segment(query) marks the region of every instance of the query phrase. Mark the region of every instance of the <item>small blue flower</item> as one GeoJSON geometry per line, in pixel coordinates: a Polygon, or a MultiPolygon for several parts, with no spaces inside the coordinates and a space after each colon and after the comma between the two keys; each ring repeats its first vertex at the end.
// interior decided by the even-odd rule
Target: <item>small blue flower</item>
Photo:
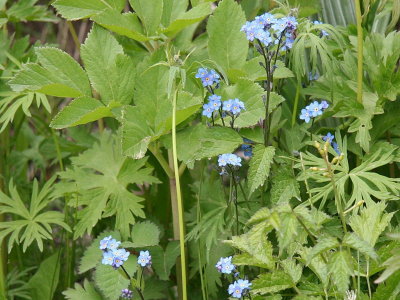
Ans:
{"type": "Polygon", "coordinates": [[[257,30],[262,29],[258,24],[257,22],[251,22],[247,21],[245,25],[242,26],[241,31],[245,32],[246,36],[246,38],[250,41],[254,41],[256,33],[257,30]]]}
{"type": "Polygon", "coordinates": [[[311,118],[311,114],[309,110],[306,108],[301,110],[300,119],[306,121],[304,122],[309,123],[311,118]]]}
{"type": "Polygon", "coordinates": [[[268,13],[263,13],[265,14],[256,17],[255,20],[259,25],[260,26],[264,27],[268,27],[275,23],[276,21],[276,19],[272,14],[268,13]]]}
{"type": "Polygon", "coordinates": [[[115,256],[113,258],[112,266],[116,269],[120,267],[122,264],[123,266],[124,261],[119,257],[115,256]]]}
{"type": "Polygon", "coordinates": [[[241,158],[234,154],[229,153],[225,154],[219,155],[218,161],[218,165],[221,167],[224,167],[228,165],[228,164],[234,166],[241,166],[241,158]]]}
{"type": "Polygon", "coordinates": [[[218,111],[222,104],[221,101],[221,96],[219,96],[214,94],[208,97],[209,102],[209,106],[214,110],[212,111],[218,111]]]}
{"type": "Polygon", "coordinates": [[[112,252],[113,251],[106,251],[108,252],[104,252],[103,255],[102,264],[107,265],[112,265],[114,260],[114,256],[112,252]]]}
{"type": "Polygon", "coordinates": [[[112,239],[110,240],[109,240],[107,245],[107,249],[112,250],[116,249],[120,246],[121,242],[119,241],[114,240],[116,239],[112,239]]]}
{"type": "Polygon", "coordinates": [[[109,242],[112,238],[111,234],[110,236],[103,238],[100,242],[100,244],[99,249],[104,250],[108,248],[108,244],[109,242]]]}
{"type": "Polygon", "coordinates": [[[282,19],[277,19],[277,21],[271,26],[273,30],[277,33],[278,37],[286,28],[286,22],[284,18],[280,18],[282,19]]]}
{"type": "Polygon", "coordinates": [[[247,280],[239,279],[238,281],[237,279],[237,283],[242,289],[243,290],[249,290],[251,285],[253,284],[251,283],[247,280]]]}
{"type": "Polygon", "coordinates": [[[241,146],[241,150],[243,150],[244,156],[247,157],[251,157],[253,153],[252,152],[252,146],[248,144],[242,144],[241,146]]]}
{"type": "Polygon", "coordinates": [[[339,155],[341,155],[341,152],[337,143],[336,142],[332,142],[332,146],[335,152],[339,155]]]}
{"type": "MultiPolygon", "coordinates": [[[[321,29],[321,37],[325,36],[329,36],[329,35],[326,31],[321,29]]],[[[319,21],[315,20],[317,21],[313,21],[313,24],[318,25],[322,25],[323,23],[319,21]]]]}
{"type": "Polygon", "coordinates": [[[328,102],[324,100],[322,101],[321,102],[321,106],[323,110],[324,108],[324,110],[328,108],[329,106],[328,102]]]}
{"type": "Polygon", "coordinates": [[[227,112],[231,112],[232,107],[233,103],[233,100],[231,99],[223,102],[223,106],[222,109],[227,112]]]}
{"type": "Polygon", "coordinates": [[[322,105],[317,101],[315,101],[308,106],[308,110],[309,110],[312,116],[312,117],[316,117],[320,115],[322,115],[323,111],[322,105]]]}
{"type": "Polygon", "coordinates": [[[131,290],[127,289],[123,289],[121,292],[121,297],[127,299],[131,299],[133,295],[133,292],[131,290]]]}
{"type": "Polygon", "coordinates": [[[200,78],[202,83],[204,87],[211,86],[215,84],[218,84],[219,82],[220,77],[218,73],[214,70],[213,69],[209,70],[206,68],[199,68],[197,73],[195,76],[196,78],[200,78]]]}
{"type": "Polygon", "coordinates": [[[150,265],[151,265],[151,257],[149,251],[140,251],[140,254],[137,261],[139,265],[141,265],[143,267],[150,265]]]}
{"type": "Polygon", "coordinates": [[[241,298],[243,290],[236,281],[234,283],[229,285],[228,289],[228,293],[234,298],[241,298]]]}
{"type": "Polygon", "coordinates": [[[200,78],[203,79],[206,75],[207,77],[208,72],[209,71],[205,68],[199,68],[197,74],[195,76],[196,78],[200,78]]]}
{"type": "Polygon", "coordinates": [[[130,254],[129,252],[122,248],[123,249],[118,249],[113,251],[113,255],[116,257],[120,258],[121,260],[126,261],[128,258],[130,254]]]}
{"type": "MultiPolygon", "coordinates": [[[[314,75],[312,72],[309,72],[309,73],[308,77],[309,81],[317,80],[319,77],[319,75],[317,71],[314,75]]],[[[322,105],[322,102],[321,103],[322,105]]]]}
{"type": "Polygon", "coordinates": [[[235,271],[235,265],[232,264],[232,256],[228,257],[221,257],[219,261],[217,262],[216,267],[219,272],[226,274],[231,274],[234,269],[235,271]]]}
{"type": "Polygon", "coordinates": [[[335,137],[334,135],[333,135],[329,132],[324,136],[321,138],[325,141],[329,141],[329,143],[332,143],[335,137]]]}
{"type": "Polygon", "coordinates": [[[214,110],[213,105],[212,107],[210,103],[208,103],[203,105],[203,110],[202,115],[207,116],[205,117],[211,118],[214,110]]]}

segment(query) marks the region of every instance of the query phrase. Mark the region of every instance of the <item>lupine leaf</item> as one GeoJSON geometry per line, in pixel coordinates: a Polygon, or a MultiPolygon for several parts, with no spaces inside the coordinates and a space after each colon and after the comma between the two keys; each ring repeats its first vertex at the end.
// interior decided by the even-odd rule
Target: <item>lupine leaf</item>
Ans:
{"type": "Polygon", "coordinates": [[[30,296],[34,299],[53,299],[53,296],[58,284],[60,271],[60,255],[59,250],[51,256],[42,261],[36,273],[32,276],[28,282],[31,292],[30,296]]]}
{"type": "Polygon", "coordinates": [[[107,231],[102,233],[95,239],[94,239],[90,246],[86,249],[80,261],[79,268],[79,273],[81,274],[89,270],[94,268],[101,260],[102,256],[102,252],[99,248],[100,244],[100,242],[102,239],[111,235],[114,239],[119,240],[120,240],[120,233],[117,231],[107,231]]]}
{"type": "Polygon", "coordinates": [[[76,20],[90,17],[103,11],[110,8],[120,11],[122,10],[125,4],[125,0],[56,0],[52,5],[56,8],[57,12],[65,18],[69,20],[76,20]]]}
{"type": "Polygon", "coordinates": [[[275,148],[271,146],[266,147],[262,145],[256,145],[253,150],[253,157],[250,162],[249,175],[250,189],[250,193],[252,193],[260,186],[264,184],[269,175],[270,168],[275,152],[275,148]]]}
{"type": "Polygon", "coordinates": [[[208,45],[209,57],[227,74],[230,69],[241,69],[245,62],[248,52],[248,42],[244,33],[240,32],[241,26],[245,24],[246,20],[245,15],[240,6],[233,0],[222,0],[208,21],[207,30],[209,37],[208,45]]]}
{"type": "Polygon", "coordinates": [[[135,72],[135,67],[132,60],[127,56],[123,54],[123,48],[109,32],[97,25],[94,25],[87,38],[81,48],[81,56],[90,80],[93,86],[99,93],[104,103],[107,104],[113,101],[124,104],[128,104],[133,97],[135,72]]]}
{"type": "Polygon", "coordinates": [[[100,294],[96,291],[93,285],[86,279],[85,279],[83,283],[83,286],[75,282],[74,289],[70,288],[63,292],[63,295],[67,298],[65,299],[74,300],[83,300],[81,299],[90,300],[103,300],[103,299],[100,294]]]}
{"type": "Polygon", "coordinates": [[[111,111],[114,107],[118,107],[120,105],[118,103],[112,102],[105,106],[98,100],[93,98],[85,97],[76,98],[76,99],[69,103],[69,105],[65,107],[55,116],[49,126],[56,129],[61,129],[89,123],[100,119],[106,117],[113,117],[114,115],[111,111]]]}
{"type": "Polygon", "coordinates": [[[146,30],[148,36],[154,35],[161,22],[163,11],[163,1],[157,0],[129,0],[130,4],[137,14],[141,20],[146,30]]]}
{"type": "Polygon", "coordinates": [[[106,299],[111,300],[116,300],[120,298],[122,288],[123,289],[128,288],[129,284],[129,280],[123,276],[119,269],[115,270],[112,266],[100,264],[96,268],[94,279],[97,287],[105,297],[106,299]]]}

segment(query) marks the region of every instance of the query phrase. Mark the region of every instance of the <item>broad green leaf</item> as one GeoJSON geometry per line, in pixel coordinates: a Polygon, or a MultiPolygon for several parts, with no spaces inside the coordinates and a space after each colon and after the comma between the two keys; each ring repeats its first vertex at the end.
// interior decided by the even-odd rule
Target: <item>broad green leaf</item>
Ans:
{"type": "Polygon", "coordinates": [[[204,158],[210,158],[223,153],[229,153],[236,149],[242,142],[242,139],[236,131],[230,128],[224,127],[213,127],[209,128],[199,123],[198,125],[189,127],[177,133],[177,144],[178,158],[187,164],[193,165],[194,161],[204,158]]]}
{"type": "Polygon", "coordinates": [[[349,220],[349,224],[354,231],[359,237],[365,241],[372,247],[374,247],[377,240],[382,233],[389,224],[392,217],[394,213],[385,213],[386,204],[384,202],[380,202],[376,203],[372,202],[366,207],[360,209],[359,215],[355,214],[352,215],[349,220]]]}
{"type": "MultiPolygon", "coordinates": [[[[265,107],[263,103],[263,96],[264,92],[261,86],[246,79],[239,79],[234,85],[224,88],[221,93],[222,99],[226,100],[237,98],[245,103],[245,110],[241,112],[235,121],[234,125],[240,128],[252,126],[257,124],[262,119],[264,119],[265,115],[265,107]]],[[[227,120],[228,118],[224,119],[227,120]]]]}
{"type": "Polygon", "coordinates": [[[31,291],[30,297],[31,296],[33,300],[49,299],[53,299],[53,296],[58,284],[60,271],[61,256],[59,250],[51,256],[42,261],[36,273],[32,276],[28,282],[28,286],[30,287],[31,291]]]}
{"type": "Polygon", "coordinates": [[[143,292],[144,297],[146,300],[150,300],[154,299],[154,300],[158,299],[162,299],[168,292],[169,282],[167,281],[163,281],[155,279],[157,278],[151,277],[145,281],[145,288],[143,292]]]}
{"type": "Polygon", "coordinates": [[[280,168],[272,179],[271,198],[271,203],[278,204],[286,202],[293,198],[300,198],[299,184],[294,176],[292,171],[288,168],[280,168]]]}
{"type": "Polygon", "coordinates": [[[344,293],[348,288],[350,281],[350,276],[353,272],[353,267],[351,263],[351,258],[347,251],[341,250],[334,253],[330,259],[328,265],[329,272],[332,276],[333,281],[335,284],[337,289],[340,293],[344,293]]]}
{"type": "Polygon", "coordinates": [[[137,17],[135,13],[124,13],[122,14],[118,11],[111,9],[107,9],[101,13],[90,18],[95,22],[103,27],[108,29],[120,35],[122,35],[141,42],[149,40],[149,38],[144,35],[140,22],[137,17]]]}
{"type": "Polygon", "coordinates": [[[301,277],[303,268],[302,268],[301,264],[296,264],[295,260],[293,259],[288,258],[282,261],[281,260],[281,265],[282,265],[285,272],[287,274],[291,277],[293,283],[298,283],[301,277]]]}
{"type": "Polygon", "coordinates": [[[81,56],[90,80],[95,90],[98,91],[104,103],[107,104],[113,101],[123,104],[128,104],[133,97],[135,72],[135,67],[131,58],[123,54],[123,48],[108,31],[96,25],[94,25],[87,38],[81,48],[81,56]]]}
{"type": "Polygon", "coordinates": [[[336,238],[330,237],[324,237],[320,239],[319,238],[318,242],[311,250],[308,254],[307,260],[307,264],[316,256],[326,251],[330,250],[339,246],[339,244],[336,238]]]}
{"type": "Polygon", "coordinates": [[[273,76],[274,79],[280,79],[294,77],[294,75],[292,71],[286,67],[282,61],[277,61],[277,67],[274,71],[273,76]]]}
{"type": "Polygon", "coordinates": [[[63,295],[67,298],[65,299],[74,300],[83,300],[81,299],[90,300],[103,300],[103,299],[100,294],[96,291],[93,285],[86,279],[85,279],[83,283],[83,286],[77,283],[75,283],[74,288],[68,288],[65,292],[64,290],[63,295]]]}
{"type": "Polygon", "coordinates": [[[255,266],[257,267],[269,269],[271,265],[270,264],[266,264],[256,258],[250,254],[246,252],[244,252],[240,254],[236,254],[233,258],[233,264],[237,265],[238,266],[255,266]]]}
{"type": "Polygon", "coordinates": [[[251,293],[255,295],[262,295],[270,293],[275,293],[279,291],[284,290],[293,286],[294,286],[289,275],[282,271],[278,270],[271,273],[260,274],[257,278],[252,281],[252,286],[251,293]]]}
{"type": "Polygon", "coordinates": [[[130,4],[141,20],[146,30],[148,36],[151,36],[155,34],[160,25],[163,12],[163,0],[129,0],[130,4]]]}
{"type": "Polygon", "coordinates": [[[375,260],[379,259],[377,254],[371,245],[367,242],[363,240],[357,235],[354,233],[349,233],[344,236],[342,243],[344,243],[343,244],[352,248],[369,257],[375,260]]]}
{"type": "Polygon", "coordinates": [[[70,102],[69,105],[65,107],[55,116],[49,126],[56,129],[61,129],[89,123],[100,119],[106,117],[113,117],[114,115],[111,111],[114,107],[118,107],[120,105],[118,103],[112,102],[105,106],[98,100],[93,98],[85,97],[80,97],[70,102]]]}
{"type": "Polygon", "coordinates": [[[162,23],[164,27],[166,27],[180,15],[186,12],[186,10],[188,6],[188,0],[163,0],[163,8],[162,23]]]}
{"type": "Polygon", "coordinates": [[[100,241],[104,238],[110,236],[110,235],[117,240],[120,240],[120,233],[116,231],[107,231],[102,233],[97,237],[97,238],[93,240],[92,244],[86,249],[80,261],[79,268],[79,273],[81,274],[91,269],[92,269],[101,261],[103,252],[99,249],[100,241]]]}
{"type": "Polygon", "coordinates": [[[10,253],[14,243],[18,244],[22,243],[22,247],[23,253],[35,240],[40,251],[43,251],[43,241],[47,239],[53,239],[52,232],[52,225],[58,225],[64,228],[65,230],[70,231],[69,226],[64,221],[64,214],[57,211],[42,211],[49,203],[55,199],[53,193],[54,189],[53,185],[55,176],[48,180],[39,192],[38,180],[34,179],[29,209],[26,208],[24,203],[11,179],[9,186],[10,197],[0,191],[0,213],[14,215],[17,219],[16,220],[4,221],[0,223],[0,241],[9,235],[8,244],[8,250],[10,253]]]}
{"type": "Polygon", "coordinates": [[[248,175],[250,184],[250,193],[252,193],[260,186],[264,184],[269,175],[270,169],[273,159],[275,152],[275,147],[271,146],[266,147],[262,145],[256,145],[253,150],[253,156],[250,162],[249,173],[248,175]]]}
{"type": "Polygon", "coordinates": [[[101,292],[108,300],[116,300],[120,298],[122,288],[123,289],[128,288],[130,281],[121,274],[122,270],[116,269],[108,265],[104,265],[100,263],[96,268],[95,275],[94,273],[94,278],[96,286],[101,292]]]}
{"type": "Polygon", "coordinates": [[[165,33],[169,35],[174,34],[178,32],[191,25],[201,21],[211,13],[211,7],[209,3],[204,3],[195,7],[184,13],[179,15],[176,19],[172,20],[171,24],[166,28],[162,31],[165,33]]]}
{"type": "Polygon", "coordinates": [[[56,0],[52,5],[56,8],[57,12],[65,18],[69,20],[76,20],[90,17],[99,13],[100,13],[106,9],[114,9],[119,12],[123,9],[125,4],[125,0],[56,0]]]}
{"type": "Polygon", "coordinates": [[[161,280],[169,280],[169,276],[172,268],[175,264],[176,260],[180,253],[179,242],[177,241],[172,241],[168,243],[165,252],[160,246],[148,247],[152,257],[152,266],[157,274],[161,280]]]}
{"type": "Polygon", "coordinates": [[[160,230],[157,225],[149,221],[145,222],[143,222],[137,223],[133,226],[131,235],[132,243],[132,247],[145,247],[158,245],[160,238],[160,230]]]}
{"type": "Polygon", "coordinates": [[[233,0],[222,0],[219,4],[213,15],[209,19],[207,27],[207,32],[209,36],[208,47],[209,57],[227,74],[230,69],[240,69],[245,63],[248,52],[248,42],[244,33],[239,31],[246,21],[245,15],[240,6],[240,5],[233,0]]]}
{"type": "Polygon", "coordinates": [[[395,273],[384,282],[379,284],[372,298],[374,300],[397,300],[400,293],[400,271],[398,271],[395,273]]]}

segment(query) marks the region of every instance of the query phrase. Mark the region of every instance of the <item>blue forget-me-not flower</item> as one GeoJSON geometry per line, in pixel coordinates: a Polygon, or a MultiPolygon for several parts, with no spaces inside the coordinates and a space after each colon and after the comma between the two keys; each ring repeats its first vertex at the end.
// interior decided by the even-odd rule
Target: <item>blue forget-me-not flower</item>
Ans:
{"type": "Polygon", "coordinates": [[[140,251],[140,254],[137,261],[139,265],[141,265],[143,267],[151,265],[152,261],[151,260],[151,256],[149,252],[150,251],[140,251]]]}

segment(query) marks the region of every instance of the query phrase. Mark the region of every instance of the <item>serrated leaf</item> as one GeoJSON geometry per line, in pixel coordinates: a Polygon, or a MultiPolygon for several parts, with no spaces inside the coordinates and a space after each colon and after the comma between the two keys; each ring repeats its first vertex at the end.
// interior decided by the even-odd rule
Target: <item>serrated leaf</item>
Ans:
{"type": "Polygon", "coordinates": [[[294,176],[292,171],[287,168],[280,168],[272,179],[271,198],[271,202],[275,204],[279,204],[288,201],[294,197],[299,199],[300,195],[299,185],[298,182],[294,176]]]}
{"type": "Polygon", "coordinates": [[[296,264],[295,260],[289,258],[282,261],[281,260],[281,265],[282,265],[285,272],[287,274],[291,277],[293,283],[297,283],[300,280],[302,273],[303,268],[302,268],[301,264],[296,264]]]}
{"type": "Polygon", "coordinates": [[[83,286],[77,283],[75,283],[74,288],[68,288],[67,290],[63,292],[63,295],[67,298],[65,299],[74,300],[83,300],[81,299],[90,300],[103,300],[103,299],[100,294],[96,291],[93,285],[86,279],[85,279],[83,283],[83,286]]]}
{"type": "Polygon", "coordinates": [[[307,264],[317,255],[321,254],[323,252],[330,250],[339,246],[339,244],[336,238],[331,237],[327,236],[329,237],[324,237],[318,240],[318,242],[311,250],[308,255],[307,260],[308,263],[307,264]]]}
{"type": "Polygon", "coordinates": [[[172,241],[167,244],[165,251],[159,246],[149,248],[152,258],[152,266],[157,274],[161,280],[169,280],[169,276],[172,268],[175,265],[177,257],[180,255],[179,241],[172,241]]]}
{"type": "Polygon", "coordinates": [[[203,3],[181,14],[175,19],[171,23],[167,28],[163,29],[163,32],[169,35],[175,34],[187,27],[200,21],[210,14],[211,10],[211,5],[208,3],[203,3]]]}
{"type": "Polygon", "coordinates": [[[108,300],[116,300],[120,298],[122,288],[123,289],[128,288],[130,281],[120,273],[118,269],[116,271],[112,266],[100,264],[96,268],[95,274],[94,275],[94,279],[97,287],[108,300]]]}
{"type": "Polygon", "coordinates": [[[107,231],[102,233],[91,243],[91,244],[85,251],[80,261],[79,268],[79,274],[81,274],[91,269],[92,269],[101,261],[103,252],[99,248],[100,242],[102,239],[111,235],[114,239],[119,240],[120,240],[120,233],[117,231],[107,231]]]}
{"type": "Polygon", "coordinates": [[[39,268],[36,272],[30,279],[27,283],[31,290],[30,296],[34,299],[52,299],[58,284],[60,271],[60,255],[59,250],[51,256],[42,261],[39,268]]]}
{"type": "Polygon", "coordinates": [[[52,5],[56,8],[57,12],[65,18],[69,20],[77,20],[90,17],[103,11],[110,8],[120,11],[124,8],[125,0],[56,0],[52,5]]]}
{"type": "Polygon", "coordinates": [[[374,294],[372,299],[375,300],[397,300],[400,293],[400,271],[397,271],[383,283],[379,284],[374,294]]]}
{"type": "Polygon", "coordinates": [[[332,256],[329,261],[328,266],[329,272],[332,276],[333,281],[337,288],[340,293],[344,293],[348,288],[350,282],[350,278],[349,278],[353,271],[353,268],[351,264],[351,258],[347,252],[343,251],[336,251],[332,256]]]}
{"type": "Polygon", "coordinates": [[[256,258],[250,254],[245,252],[244,253],[238,254],[236,254],[233,258],[233,264],[239,266],[255,266],[257,267],[269,269],[271,266],[270,264],[266,264],[256,258]]]}
{"type": "Polygon", "coordinates": [[[363,240],[357,235],[354,233],[347,233],[344,237],[342,242],[343,244],[352,248],[369,257],[375,260],[379,259],[377,254],[371,245],[367,242],[363,240]]]}
{"type": "Polygon", "coordinates": [[[131,58],[123,54],[123,48],[116,40],[111,33],[95,24],[81,48],[81,55],[87,72],[92,85],[99,93],[104,103],[107,104],[113,101],[123,104],[128,104],[133,97],[135,73],[135,67],[131,58]]]}
{"type": "Polygon", "coordinates": [[[245,24],[246,20],[245,15],[239,4],[232,0],[224,0],[219,2],[219,4],[217,8],[209,19],[207,27],[207,32],[209,36],[208,47],[209,57],[227,74],[230,69],[240,69],[245,63],[248,52],[248,42],[244,33],[240,31],[241,27],[245,24]]]}
{"type": "Polygon", "coordinates": [[[252,193],[260,186],[264,184],[269,175],[270,169],[273,159],[275,152],[275,147],[271,146],[266,147],[262,145],[256,145],[253,150],[253,156],[250,162],[249,172],[248,176],[250,184],[250,193],[252,193]]]}
{"type": "Polygon", "coordinates": [[[252,281],[252,287],[251,292],[255,295],[263,295],[269,293],[275,293],[282,290],[292,287],[294,285],[291,280],[290,276],[282,271],[278,270],[271,273],[260,274],[257,278],[252,281]]]}
{"type": "Polygon", "coordinates": [[[160,238],[160,230],[157,225],[149,221],[145,222],[143,222],[137,223],[133,226],[131,234],[132,243],[132,247],[145,247],[158,245],[160,238]]]}
{"type": "Polygon", "coordinates": [[[130,4],[141,20],[145,28],[148,36],[154,35],[160,24],[163,12],[163,1],[157,0],[129,0],[130,4]]]}
{"type": "Polygon", "coordinates": [[[105,106],[98,100],[93,98],[85,97],[80,97],[70,102],[68,106],[64,107],[53,119],[50,124],[50,127],[57,129],[61,129],[89,123],[106,117],[113,117],[112,109],[119,106],[119,103],[112,102],[105,106]]]}
{"type": "Polygon", "coordinates": [[[113,9],[107,9],[101,13],[91,17],[92,20],[103,27],[108,29],[120,35],[122,35],[141,42],[149,40],[149,38],[144,35],[140,22],[137,17],[135,13],[125,13],[121,14],[120,12],[113,9]]]}

